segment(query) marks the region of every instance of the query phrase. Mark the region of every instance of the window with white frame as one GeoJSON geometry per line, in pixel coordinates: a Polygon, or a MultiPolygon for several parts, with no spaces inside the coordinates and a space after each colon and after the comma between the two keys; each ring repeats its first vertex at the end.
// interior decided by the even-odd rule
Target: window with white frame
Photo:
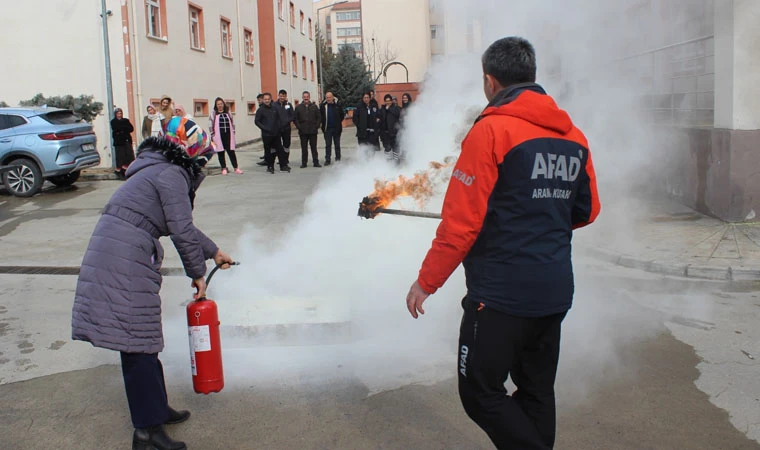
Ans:
{"type": "Polygon", "coordinates": [[[221,26],[221,36],[222,56],[228,58],[232,58],[232,45],[231,28],[231,24],[229,20],[223,17],[220,22],[221,26]]]}
{"type": "Polygon", "coordinates": [[[301,34],[305,35],[306,33],[306,26],[305,15],[303,11],[300,11],[300,28],[301,34]]]}
{"type": "Polygon", "coordinates": [[[204,34],[203,27],[203,10],[196,6],[190,4],[189,11],[190,43],[191,48],[198,50],[205,50],[204,34]]]}
{"type": "Polygon", "coordinates": [[[362,44],[360,43],[342,43],[338,44],[338,49],[339,51],[344,48],[347,47],[351,48],[356,52],[361,52],[362,50],[362,44]]]}
{"type": "Polygon", "coordinates": [[[277,6],[278,8],[278,15],[279,19],[284,20],[285,10],[285,4],[284,0],[278,0],[277,6]]]}
{"type": "Polygon", "coordinates": [[[355,21],[360,20],[361,16],[361,15],[360,11],[351,11],[347,12],[337,12],[336,15],[336,20],[339,21],[355,21]]]}
{"type": "Polygon", "coordinates": [[[352,27],[348,28],[339,28],[337,29],[337,33],[338,37],[349,37],[360,36],[361,34],[361,28],[359,27],[352,27]]]}
{"type": "Polygon", "coordinates": [[[249,64],[254,64],[254,51],[253,32],[249,29],[244,29],[244,35],[245,57],[245,62],[249,64]]]}
{"type": "Polygon", "coordinates": [[[149,36],[157,38],[162,38],[161,9],[161,4],[160,0],[146,0],[146,8],[147,30],[149,36]]]}

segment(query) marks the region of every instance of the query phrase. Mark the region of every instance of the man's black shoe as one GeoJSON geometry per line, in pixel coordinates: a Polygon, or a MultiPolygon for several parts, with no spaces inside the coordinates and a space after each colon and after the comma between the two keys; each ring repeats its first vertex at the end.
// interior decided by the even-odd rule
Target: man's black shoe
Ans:
{"type": "Polygon", "coordinates": [[[286,172],[290,173],[291,171],[291,170],[290,166],[286,166],[281,166],[279,171],[286,172]]]}
{"type": "Polygon", "coordinates": [[[273,166],[269,166],[267,170],[270,174],[274,174],[275,172],[275,170],[273,166]]]}
{"type": "Polygon", "coordinates": [[[257,163],[258,166],[266,166],[267,164],[267,162],[263,160],[257,163]]]}
{"type": "Polygon", "coordinates": [[[319,162],[315,162],[313,165],[313,167],[318,168],[322,167],[322,166],[319,162]]]}
{"type": "Polygon", "coordinates": [[[163,423],[166,425],[170,425],[179,424],[184,422],[188,420],[191,415],[190,411],[184,410],[179,411],[172,409],[174,408],[169,407],[169,415],[168,419],[163,423]]]}
{"type": "Polygon", "coordinates": [[[336,162],[339,161],[341,161],[341,157],[339,156],[338,156],[335,158],[336,162]]]}
{"type": "Polygon", "coordinates": [[[263,159],[261,160],[265,159],[265,157],[263,154],[259,159],[263,159]]]}
{"type": "Polygon", "coordinates": [[[168,436],[162,426],[141,429],[134,429],[133,438],[132,450],[151,450],[155,449],[162,450],[186,450],[188,446],[183,442],[174,440],[168,436]]]}
{"type": "Polygon", "coordinates": [[[299,167],[302,168],[306,168],[308,167],[307,164],[303,164],[299,167]]]}
{"type": "Polygon", "coordinates": [[[326,160],[324,165],[326,166],[330,166],[331,165],[331,161],[330,160],[326,160]]]}

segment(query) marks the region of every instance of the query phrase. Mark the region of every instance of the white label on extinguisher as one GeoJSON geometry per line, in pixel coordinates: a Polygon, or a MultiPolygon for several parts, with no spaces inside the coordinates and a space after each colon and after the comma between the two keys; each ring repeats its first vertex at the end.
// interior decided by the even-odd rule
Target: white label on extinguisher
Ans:
{"type": "Polygon", "coordinates": [[[190,326],[189,329],[191,346],[195,352],[204,352],[211,351],[210,330],[208,325],[204,325],[202,326],[190,326]]]}
{"type": "Polygon", "coordinates": [[[193,346],[193,344],[192,335],[190,331],[188,334],[189,338],[190,359],[191,363],[191,370],[192,376],[197,376],[197,368],[196,363],[195,352],[193,346]]]}

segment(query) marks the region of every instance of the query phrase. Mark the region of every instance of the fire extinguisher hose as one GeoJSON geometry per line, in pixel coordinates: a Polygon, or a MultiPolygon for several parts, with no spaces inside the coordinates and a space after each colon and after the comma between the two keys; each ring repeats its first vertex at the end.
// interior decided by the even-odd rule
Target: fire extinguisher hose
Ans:
{"type": "MultiPolygon", "coordinates": [[[[221,265],[217,265],[211,271],[206,279],[206,286],[208,287],[212,278],[217,271],[223,266],[221,265]]],[[[228,264],[231,266],[236,266],[241,264],[238,262],[233,262],[228,264]]]]}

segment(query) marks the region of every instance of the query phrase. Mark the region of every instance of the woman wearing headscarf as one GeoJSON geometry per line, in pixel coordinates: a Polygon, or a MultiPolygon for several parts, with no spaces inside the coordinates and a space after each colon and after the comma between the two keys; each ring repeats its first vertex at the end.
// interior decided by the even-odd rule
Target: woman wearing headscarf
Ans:
{"type": "Polygon", "coordinates": [[[215,100],[214,108],[209,117],[209,128],[212,140],[218,153],[219,160],[222,171],[222,175],[228,175],[226,164],[225,151],[229,155],[230,161],[236,174],[243,174],[242,170],[238,168],[238,164],[235,151],[236,146],[234,121],[226,103],[222,98],[218,97],[215,100]]]}
{"type": "Polygon", "coordinates": [[[163,135],[163,129],[161,121],[162,121],[163,117],[156,109],[153,105],[148,105],[147,110],[147,114],[144,118],[142,128],[142,136],[144,140],[151,136],[157,137],[163,135]]]}
{"type": "Polygon", "coordinates": [[[120,178],[125,180],[125,174],[129,166],[135,158],[132,145],[133,145],[131,133],[134,131],[134,127],[129,120],[123,117],[123,112],[121,108],[114,109],[114,117],[111,121],[111,127],[113,143],[113,147],[116,158],[116,166],[115,171],[120,178]]]}
{"type": "Polygon", "coordinates": [[[165,130],[169,122],[174,115],[174,108],[172,104],[172,99],[167,95],[165,95],[160,98],[159,111],[158,111],[163,117],[162,122],[162,126],[164,130],[165,130]]]}
{"type": "Polygon", "coordinates": [[[210,150],[207,134],[192,121],[175,116],[168,122],[166,135],[162,137],[149,137],[139,146],[137,160],[128,168],[126,181],[109,200],[94,231],[83,259],[77,285],[72,315],[72,339],[90,342],[94,346],[120,352],[123,377],[134,430],[132,449],[186,449],[186,444],[169,438],[163,425],[182,423],[190,417],[189,411],[177,411],[169,406],[162,365],[157,355],[164,347],[161,320],[161,300],[159,295],[162,279],[160,271],[164,253],[158,238],[170,236],[178,252],[187,275],[197,290],[195,299],[205,297],[206,260],[211,259],[225,270],[233,260],[194,225],[192,212],[196,191],[204,178],[202,167],[210,150]]]}
{"type": "Polygon", "coordinates": [[[184,106],[180,104],[176,104],[174,107],[174,116],[192,120],[194,120],[193,116],[186,112],[184,106]]]}

